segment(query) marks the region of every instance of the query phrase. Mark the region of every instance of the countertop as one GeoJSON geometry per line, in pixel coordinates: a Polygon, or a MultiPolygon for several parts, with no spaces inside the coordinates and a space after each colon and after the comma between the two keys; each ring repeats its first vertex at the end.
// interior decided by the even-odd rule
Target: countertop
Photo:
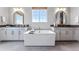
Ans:
{"type": "Polygon", "coordinates": [[[59,25],[55,26],[53,25],[50,27],[79,27],[79,25],[59,25]]]}
{"type": "MultiPolygon", "coordinates": [[[[17,25],[8,24],[4,25],[0,25],[0,27],[29,27],[29,25],[17,25]]],[[[63,24],[65,25],[59,25],[53,26],[55,25],[50,25],[50,27],[79,27],[79,25],[67,25],[63,24]]]]}
{"type": "Polygon", "coordinates": [[[28,27],[28,25],[17,25],[8,24],[4,25],[0,25],[0,27],[28,27]]]}

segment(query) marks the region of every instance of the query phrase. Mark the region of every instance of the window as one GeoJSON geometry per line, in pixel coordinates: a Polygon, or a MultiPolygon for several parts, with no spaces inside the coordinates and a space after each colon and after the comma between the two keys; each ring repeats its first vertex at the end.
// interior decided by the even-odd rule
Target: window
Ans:
{"type": "Polygon", "coordinates": [[[32,22],[47,22],[47,9],[32,9],[32,22]]]}

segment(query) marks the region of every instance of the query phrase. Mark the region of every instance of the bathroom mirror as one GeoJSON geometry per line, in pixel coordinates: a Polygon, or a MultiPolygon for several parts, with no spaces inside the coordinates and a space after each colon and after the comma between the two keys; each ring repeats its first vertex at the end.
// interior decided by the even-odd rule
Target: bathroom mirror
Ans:
{"type": "Polygon", "coordinates": [[[13,22],[15,24],[24,24],[24,14],[20,11],[16,11],[13,15],[13,19],[14,17],[13,22]]]}
{"type": "Polygon", "coordinates": [[[55,16],[55,20],[56,18],[55,24],[61,24],[59,25],[66,24],[67,16],[66,11],[62,8],[58,8],[60,9],[56,12],[55,16]]]}

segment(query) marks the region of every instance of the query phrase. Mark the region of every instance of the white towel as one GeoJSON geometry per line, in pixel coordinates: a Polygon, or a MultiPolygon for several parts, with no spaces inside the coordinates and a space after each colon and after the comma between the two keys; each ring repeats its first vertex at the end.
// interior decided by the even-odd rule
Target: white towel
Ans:
{"type": "Polygon", "coordinates": [[[32,31],[27,31],[23,34],[28,34],[32,31]]]}

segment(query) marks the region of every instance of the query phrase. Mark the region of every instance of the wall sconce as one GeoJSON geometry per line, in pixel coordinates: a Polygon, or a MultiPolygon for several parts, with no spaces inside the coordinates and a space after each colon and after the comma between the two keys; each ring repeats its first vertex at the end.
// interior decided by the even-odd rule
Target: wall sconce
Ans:
{"type": "Polygon", "coordinates": [[[24,13],[24,9],[22,8],[13,8],[13,10],[12,14],[18,11],[22,11],[20,12],[24,13]]]}
{"type": "Polygon", "coordinates": [[[66,12],[66,8],[57,8],[55,12],[62,11],[66,12]]]}

